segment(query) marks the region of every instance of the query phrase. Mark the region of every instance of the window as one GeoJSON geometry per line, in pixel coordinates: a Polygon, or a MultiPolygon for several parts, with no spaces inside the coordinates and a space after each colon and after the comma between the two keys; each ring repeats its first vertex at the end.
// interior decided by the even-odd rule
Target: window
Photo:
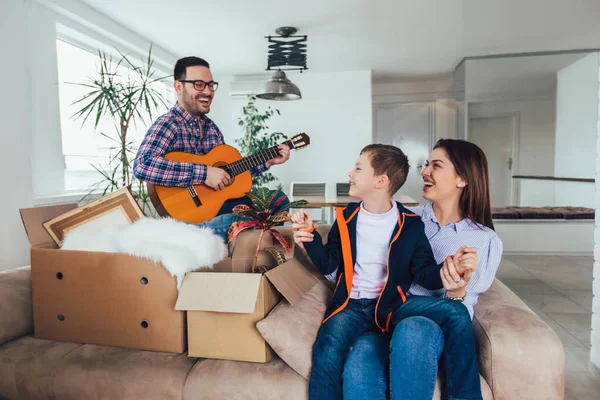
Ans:
{"type": "MultiPolygon", "coordinates": [[[[88,83],[97,73],[100,61],[100,56],[59,39],[57,45],[58,78],[62,147],[64,160],[65,192],[82,192],[88,190],[103,179],[101,174],[95,169],[109,170],[109,160],[118,152],[118,143],[109,138],[117,138],[117,128],[113,119],[107,116],[102,117],[96,129],[94,129],[94,114],[83,124],[83,118],[74,119],[75,113],[83,107],[84,103],[72,104],[90,90],[74,83],[88,83]]],[[[128,131],[128,140],[132,140],[137,149],[152,121],[146,119],[144,123],[140,123],[136,126],[132,125],[128,131]]],[[[155,87],[164,97],[165,101],[169,106],[173,103],[174,93],[168,79],[155,87]]],[[[153,119],[165,113],[168,109],[161,105],[153,114],[153,119]]],[[[121,65],[119,68],[122,73],[132,72],[121,65]]],[[[119,60],[118,56],[112,59],[119,60]]]]}

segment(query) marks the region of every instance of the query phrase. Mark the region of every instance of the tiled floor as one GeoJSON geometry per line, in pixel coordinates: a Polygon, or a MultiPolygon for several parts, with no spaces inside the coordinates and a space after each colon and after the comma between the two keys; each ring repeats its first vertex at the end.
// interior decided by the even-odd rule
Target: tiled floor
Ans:
{"type": "Polygon", "coordinates": [[[600,381],[596,380],[588,373],[590,342],[592,297],[593,257],[555,256],[517,256],[505,255],[498,271],[497,277],[516,293],[519,297],[555,331],[564,345],[566,356],[566,400],[600,400],[600,381]]]}

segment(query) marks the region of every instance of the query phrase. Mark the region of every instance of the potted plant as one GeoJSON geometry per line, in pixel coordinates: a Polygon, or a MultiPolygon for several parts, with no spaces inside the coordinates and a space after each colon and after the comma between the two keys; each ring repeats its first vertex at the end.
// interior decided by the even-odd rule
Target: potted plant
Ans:
{"type": "Polygon", "coordinates": [[[163,96],[157,89],[156,84],[170,76],[158,76],[153,66],[152,47],[150,47],[147,58],[142,65],[136,64],[126,55],[119,51],[120,59],[114,63],[111,56],[102,51],[98,51],[99,61],[97,73],[84,83],[72,83],[90,90],[72,104],[82,107],[71,116],[75,119],[82,119],[82,126],[91,116],[94,121],[94,129],[97,129],[100,119],[107,116],[113,119],[116,131],[112,134],[100,133],[116,145],[110,149],[108,168],[91,164],[103,178],[91,188],[90,193],[102,188],[102,195],[124,187],[130,187],[135,197],[144,211],[150,210],[150,200],[144,185],[132,176],[132,158],[137,154],[137,146],[128,135],[130,127],[145,123],[146,118],[151,122],[153,118],[153,113],[159,111],[161,107],[168,108],[163,96]]]}
{"type": "Polygon", "coordinates": [[[252,202],[252,206],[244,205],[238,205],[233,208],[233,212],[245,220],[234,222],[228,231],[228,242],[230,242],[241,232],[247,229],[257,229],[261,230],[252,266],[252,272],[266,272],[266,268],[257,265],[258,256],[261,251],[266,251],[274,257],[277,266],[286,261],[285,254],[278,248],[274,246],[262,247],[262,241],[265,234],[271,235],[275,241],[279,243],[288,253],[292,248],[292,240],[273,228],[290,219],[290,215],[288,211],[291,208],[297,208],[307,204],[306,200],[295,201],[288,204],[275,211],[276,204],[274,203],[279,191],[271,191],[265,187],[247,193],[252,202]]]}
{"type": "MultiPolygon", "coordinates": [[[[268,107],[264,112],[260,112],[255,105],[256,97],[250,94],[247,104],[242,108],[243,116],[239,118],[238,124],[243,128],[244,134],[241,139],[236,139],[235,142],[238,146],[242,155],[247,156],[254,154],[260,151],[265,150],[282,142],[289,137],[280,132],[269,132],[269,128],[266,124],[269,119],[275,114],[280,115],[279,110],[268,107]]],[[[267,185],[271,182],[277,181],[277,179],[271,172],[266,172],[252,178],[253,188],[256,189],[267,185]]],[[[280,185],[277,189],[281,190],[280,185]]]]}

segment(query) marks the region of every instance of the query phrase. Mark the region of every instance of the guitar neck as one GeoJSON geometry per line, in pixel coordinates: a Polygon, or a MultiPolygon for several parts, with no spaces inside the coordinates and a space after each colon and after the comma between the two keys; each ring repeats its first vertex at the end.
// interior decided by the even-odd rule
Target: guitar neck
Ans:
{"type": "MultiPolygon", "coordinates": [[[[227,165],[226,169],[231,176],[235,176],[247,171],[249,171],[281,155],[279,154],[278,145],[243,158],[227,165]]],[[[290,149],[295,148],[291,140],[288,140],[282,143],[290,147],[290,149]]]]}

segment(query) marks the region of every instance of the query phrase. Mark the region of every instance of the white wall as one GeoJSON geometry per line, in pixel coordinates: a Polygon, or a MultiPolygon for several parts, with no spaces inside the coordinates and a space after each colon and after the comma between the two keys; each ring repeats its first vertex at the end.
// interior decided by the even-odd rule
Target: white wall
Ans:
{"type": "MultiPolygon", "coordinates": [[[[593,274],[593,296],[594,294],[592,309],[591,351],[590,356],[590,371],[598,378],[600,378],[600,209],[600,180],[600,88],[599,86],[597,95],[598,103],[598,114],[596,144],[595,142],[596,155],[595,159],[596,165],[594,170],[596,173],[595,177],[596,183],[595,204],[597,208],[595,222],[596,225],[594,239],[595,244],[594,251],[594,258],[595,260],[593,274]]],[[[600,68],[599,67],[597,80],[600,86],[600,68]]]]}
{"type": "Polygon", "coordinates": [[[550,255],[548,254],[583,256],[590,256],[594,248],[594,221],[588,220],[553,220],[549,221],[537,220],[494,220],[495,231],[502,240],[504,255],[517,254],[539,254],[550,255]]]}
{"type": "Polygon", "coordinates": [[[0,156],[4,190],[0,199],[0,266],[0,270],[10,269],[18,266],[27,265],[29,256],[29,247],[19,214],[19,208],[31,206],[33,200],[31,166],[31,144],[32,140],[31,107],[31,70],[29,60],[30,38],[27,29],[29,21],[29,9],[27,0],[0,1],[0,13],[2,20],[0,27],[0,51],[5,55],[11,55],[0,63],[0,74],[3,78],[3,94],[0,98],[0,119],[2,120],[0,156]]]}
{"type": "MultiPolygon", "coordinates": [[[[519,146],[518,169],[513,170],[514,175],[552,176],[554,172],[555,128],[555,99],[542,99],[540,100],[526,100],[482,102],[468,103],[469,118],[482,118],[506,115],[516,115],[519,120],[519,146]]],[[[519,180],[520,205],[529,206],[539,206],[552,205],[554,201],[554,185],[540,184],[519,180]]]]}
{"type": "Polygon", "coordinates": [[[27,24],[32,39],[28,48],[31,58],[31,79],[33,91],[31,107],[31,116],[33,132],[32,161],[32,173],[34,197],[38,197],[59,194],[64,191],[64,161],[62,153],[62,147],[59,104],[56,40],[56,15],[48,9],[35,2],[30,2],[31,22],[27,24]]]}
{"type": "Polygon", "coordinates": [[[410,102],[429,102],[433,105],[435,114],[435,138],[434,142],[442,138],[457,138],[457,105],[454,92],[454,78],[450,75],[435,79],[424,81],[412,81],[389,83],[378,83],[373,85],[373,103],[374,107],[381,104],[412,103],[410,102]]]}
{"type": "MultiPolygon", "coordinates": [[[[300,88],[303,98],[297,101],[283,102],[257,100],[258,109],[269,107],[280,110],[281,116],[276,115],[268,122],[269,130],[283,132],[290,137],[299,132],[306,132],[311,137],[311,144],[306,148],[292,153],[290,160],[285,164],[273,167],[271,171],[284,186],[284,190],[289,191],[291,181],[327,182],[328,186],[328,195],[335,195],[335,182],[347,182],[347,172],[352,168],[361,149],[372,141],[371,71],[362,71],[335,73],[313,73],[309,71],[302,74],[292,72],[287,76],[300,88]]],[[[246,98],[242,96],[232,97],[230,93],[233,76],[219,76],[217,71],[213,71],[214,78],[218,81],[220,86],[209,115],[221,129],[228,144],[234,145],[234,140],[243,134],[238,124],[246,98]]]]}
{"type": "MultiPolygon", "coordinates": [[[[570,65],[560,70],[557,75],[556,120],[556,136],[554,176],[558,177],[581,178],[594,178],[595,151],[598,117],[598,53],[593,53],[570,65]]],[[[555,204],[559,206],[564,205],[594,207],[594,184],[557,181],[555,185],[555,204]]]]}

